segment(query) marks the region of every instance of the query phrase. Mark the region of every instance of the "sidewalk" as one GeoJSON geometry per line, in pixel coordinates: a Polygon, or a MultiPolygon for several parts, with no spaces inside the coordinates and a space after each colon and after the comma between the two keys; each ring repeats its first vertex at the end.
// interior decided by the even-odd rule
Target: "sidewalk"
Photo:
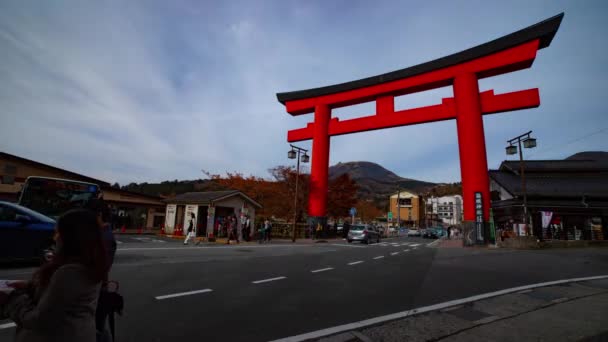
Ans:
{"type": "Polygon", "coordinates": [[[374,326],[355,330],[319,339],[324,342],[355,342],[440,341],[460,342],[503,341],[608,341],[608,325],[605,320],[608,315],[608,279],[604,279],[562,284],[525,290],[444,308],[433,311],[423,309],[424,313],[409,312],[406,318],[391,321],[374,326]]]}

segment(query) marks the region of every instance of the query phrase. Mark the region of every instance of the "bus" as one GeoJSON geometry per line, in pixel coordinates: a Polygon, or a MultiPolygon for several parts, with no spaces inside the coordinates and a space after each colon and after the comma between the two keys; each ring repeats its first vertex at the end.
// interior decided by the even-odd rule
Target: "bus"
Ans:
{"type": "Polygon", "coordinates": [[[21,192],[18,204],[38,212],[55,219],[71,209],[84,207],[90,200],[100,197],[100,188],[97,184],[56,178],[32,176],[27,178],[21,192]]]}

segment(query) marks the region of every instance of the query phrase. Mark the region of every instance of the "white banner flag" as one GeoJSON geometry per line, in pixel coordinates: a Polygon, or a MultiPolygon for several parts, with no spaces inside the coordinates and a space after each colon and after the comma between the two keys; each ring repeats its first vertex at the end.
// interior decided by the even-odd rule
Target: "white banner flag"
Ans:
{"type": "Polygon", "coordinates": [[[542,224],[542,228],[548,228],[552,218],[552,212],[542,211],[541,212],[542,224]]]}

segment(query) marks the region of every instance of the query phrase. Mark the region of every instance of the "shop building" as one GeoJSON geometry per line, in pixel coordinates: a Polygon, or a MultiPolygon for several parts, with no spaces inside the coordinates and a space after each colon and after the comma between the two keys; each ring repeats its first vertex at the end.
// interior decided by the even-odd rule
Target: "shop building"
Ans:
{"type": "Polygon", "coordinates": [[[166,204],[165,228],[166,234],[173,234],[177,228],[187,230],[190,220],[196,222],[196,232],[197,236],[205,236],[226,237],[226,219],[230,217],[236,217],[237,229],[240,233],[248,221],[250,222],[250,237],[254,234],[254,226],[256,210],[261,208],[261,205],[240,191],[234,190],[227,191],[189,192],[164,200],[166,204]]]}
{"type": "MultiPolygon", "coordinates": [[[[525,187],[526,191],[528,220],[531,225],[530,233],[544,240],[556,239],[565,240],[608,240],[608,152],[584,152],[572,156],[564,160],[524,160],[525,187]]],[[[504,161],[497,170],[489,170],[493,212],[496,228],[512,232],[517,235],[525,235],[523,192],[519,161],[504,161]]]]}

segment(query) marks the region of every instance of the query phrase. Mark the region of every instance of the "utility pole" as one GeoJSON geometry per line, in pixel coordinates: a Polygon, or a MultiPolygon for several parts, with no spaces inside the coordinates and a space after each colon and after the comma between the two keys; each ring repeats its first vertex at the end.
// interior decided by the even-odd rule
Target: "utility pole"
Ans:
{"type": "Polygon", "coordinates": [[[297,170],[295,187],[294,206],[294,219],[292,233],[292,242],[296,242],[296,234],[297,214],[298,190],[299,186],[300,164],[300,160],[305,163],[309,162],[309,157],[307,154],[308,151],[293,145],[290,145],[292,150],[288,152],[288,158],[293,159],[297,159],[297,165],[296,170],[297,170]],[[300,157],[301,152],[305,153],[300,157]],[[297,150],[297,156],[295,155],[297,150]]]}
{"type": "Polygon", "coordinates": [[[532,130],[528,132],[507,141],[509,145],[506,149],[508,155],[515,154],[517,149],[519,152],[520,169],[521,187],[523,195],[523,222],[525,226],[526,231],[529,235],[528,226],[527,196],[526,188],[525,165],[523,159],[522,140],[523,142],[523,147],[528,148],[532,148],[536,147],[536,139],[531,137],[532,130]],[[517,141],[517,147],[512,145],[517,141]]]}
{"type": "Polygon", "coordinates": [[[396,208],[397,214],[397,224],[398,230],[400,227],[400,188],[398,188],[396,208]]]}

